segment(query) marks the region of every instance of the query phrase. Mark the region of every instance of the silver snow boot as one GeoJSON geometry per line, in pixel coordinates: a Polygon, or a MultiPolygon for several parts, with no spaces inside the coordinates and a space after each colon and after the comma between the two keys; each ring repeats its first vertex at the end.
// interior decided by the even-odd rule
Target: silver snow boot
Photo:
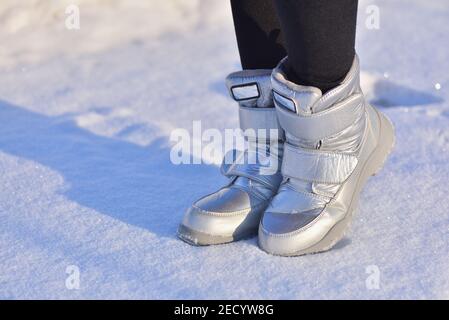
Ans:
{"type": "Polygon", "coordinates": [[[179,238],[193,245],[206,245],[226,243],[256,235],[262,214],[277,190],[282,179],[280,171],[283,133],[279,126],[274,106],[271,85],[271,70],[245,70],[231,74],[227,77],[226,82],[231,97],[239,103],[239,110],[240,126],[246,141],[244,151],[233,150],[226,155],[221,168],[221,172],[230,179],[228,184],[219,190],[198,200],[188,209],[178,230],[179,238]]]}
{"type": "Polygon", "coordinates": [[[352,218],[361,191],[368,178],[380,170],[394,144],[394,129],[389,120],[381,113],[366,102],[359,83],[359,63],[357,55],[349,72],[340,85],[323,95],[318,88],[298,85],[286,80],[285,69],[286,57],[272,73],[272,85],[274,92],[274,100],[280,125],[285,130],[286,140],[284,147],[282,166],[283,181],[276,195],[265,212],[259,227],[259,246],[268,253],[286,256],[294,256],[328,250],[342,238],[352,218]]]}

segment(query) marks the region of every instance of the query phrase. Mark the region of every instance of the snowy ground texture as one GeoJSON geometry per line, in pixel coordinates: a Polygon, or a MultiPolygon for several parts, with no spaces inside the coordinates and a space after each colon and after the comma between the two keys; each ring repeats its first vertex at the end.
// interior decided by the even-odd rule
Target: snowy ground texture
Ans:
{"type": "Polygon", "coordinates": [[[293,258],[272,257],[259,250],[255,238],[228,245],[202,248],[188,246],[175,237],[177,226],[186,208],[198,197],[220,186],[225,180],[214,165],[174,165],[169,161],[170,133],[175,127],[191,130],[193,120],[202,120],[204,128],[233,128],[237,126],[237,107],[227,96],[223,83],[226,74],[240,68],[228,2],[223,0],[101,1],[1,0],[0,13],[0,298],[176,298],[265,298],[363,298],[449,298],[449,48],[446,41],[449,30],[449,6],[445,0],[362,1],[360,5],[357,43],[363,71],[363,86],[370,100],[391,118],[397,130],[397,144],[383,171],[369,181],[362,195],[358,213],[347,237],[329,253],[293,258]],[[72,2],[80,4],[81,30],[65,29],[65,6],[72,2]],[[380,8],[380,30],[370,30],[365,26],[366,8],[371,3],[380,8]],[[73,291],[66,287],[67,266],[79,267],[81,286],[73,291]],[[370,289],[367,270],[380,271],[380,289],[370,289]]]}

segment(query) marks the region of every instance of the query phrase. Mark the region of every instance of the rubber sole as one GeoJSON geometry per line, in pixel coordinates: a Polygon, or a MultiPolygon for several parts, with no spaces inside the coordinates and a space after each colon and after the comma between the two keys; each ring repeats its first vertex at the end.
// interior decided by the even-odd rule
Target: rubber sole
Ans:
{"type": "Polygon", "coordinates": [[[253,230],[248,230],[243,232],[239,232],[234,235],[226,236],[222,236],[212,235],[198,231],[192,229],[186,226],[181,224],[178,229],[177,234],[178,238],[187,243],[191,245],[198,246],[202,246],[224,244],[245,239],[250,238],[257,235],[257,228],[253,230]]]}
{"type": "Polygon", "coordinates": [[[362,173],[357,183],[356,191],[352,199],[348,212],[345,217],[333,226],[329,231],[319,242],[308,248],[289,254],[281,254],[281,256],[297,256],[322,252],[330,250],[333,247],[344,237],[346,232],[349,228],[351,222],[357,207],[359,195],[363,187],[366,183],[369,177],[377,174],[382,168],[395,143],[394,128],[392,124],[388,118],[376,110],[377,115],[379,116],[380,128],[379,144],[367,160],[361,171],[362,173]]]}

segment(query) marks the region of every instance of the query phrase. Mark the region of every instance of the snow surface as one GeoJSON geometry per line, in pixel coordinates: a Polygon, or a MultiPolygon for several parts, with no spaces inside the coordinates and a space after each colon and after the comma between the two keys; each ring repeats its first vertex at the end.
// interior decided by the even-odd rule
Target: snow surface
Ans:
{"type": "Polygon", "coordinates": [[[397,130],[396,148],[382,172],[370,180],[362,194],[358,213],[347,236],[329,253],[293,258],[272,257],[258,249],[256,239],[220,246],[193,248],[175,237],[178,222],[192,201],[222,185],[225,180],[214,165],[173,165],[169,160],[170,134],[175,127],[191,130],[193,120],[202,120],[203,128],[235,128],[238,122],[236,106],[227,96],[223,83],[226,74],[239,69],[239,60],[228,2],[220,0],[114,1],[25,1],[1,0],[0,14],[0,298],[164,298],[248,298],[252,299],[343,298],[449,298],[449,104],[449,49],[447,43],[449,8],[446,1],[362,1],[359,10],[358,48],[363,70],[363,86],[369,99],[391,118],[397,130]],[[70,3],[78,3],[81,11],[81,29],[68,31],[64,26],[65,8],[70,3]],[[371,4],[380,7],[380,30],[370,30],[365,27],[366,7],[371,4]],[[76,265],[80,271],[80,289],[71,290],[66,287],[67,266],[76,265]],[[380,270],[380,288],[374,290],[365,284],[373,264],[380,270]]]}

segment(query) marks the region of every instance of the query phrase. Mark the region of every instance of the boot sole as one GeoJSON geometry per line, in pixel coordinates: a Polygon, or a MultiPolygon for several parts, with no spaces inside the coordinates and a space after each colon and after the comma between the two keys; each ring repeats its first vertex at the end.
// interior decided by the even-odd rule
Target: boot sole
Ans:
{"type": "Polygon", "coordinates": [[[289,253],[282,256],[298,256],[308,254],[312,254],[327,251],[331,249],[335,245],[344,237],[346,232],[349,228],[351,222],[357,207],[359,195],[370,176],[376,175],[382,168],[387,158],[394,146],[395,141],[394,128],[390,120],[385,116],[376,110],[380,123],[380,130],[379,143],[366,162],[362,170],[362,173],[357,183],[357,187],[351,202],[348,212],[345,217],[332,227],[328,233],[317,243],[310,247],[290,254],[289,253]]]}
{"type": "Polygon", "coordinates": [[[257,229],[244,231],[234,235],[226,236],[211,235],[209,234],[194,230],[182,224],[178,228],[177,234],[178,238],[187,243],[194,246],[202,246],[224,244],[253,237],[257,234],[257,229]]]}

